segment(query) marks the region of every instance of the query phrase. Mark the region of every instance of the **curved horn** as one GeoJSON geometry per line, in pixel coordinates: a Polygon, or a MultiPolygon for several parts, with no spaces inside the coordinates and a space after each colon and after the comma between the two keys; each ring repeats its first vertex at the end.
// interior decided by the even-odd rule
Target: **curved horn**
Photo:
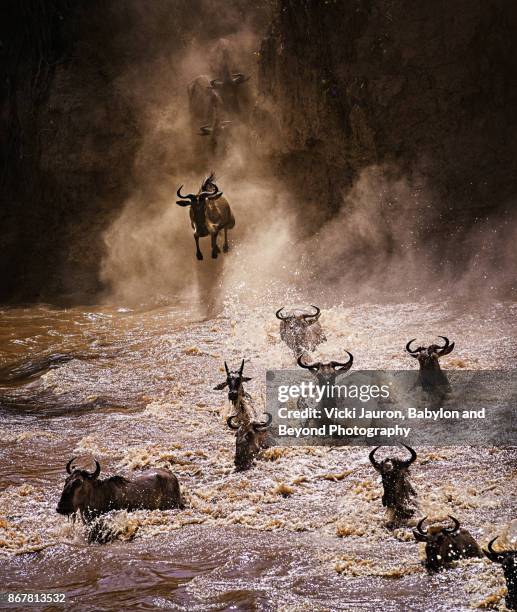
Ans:
{"type": "Polygon", "coordinates": [[[380,447],[381,446],[377,446],[371,451],[369,455],[369,459],[374,468],[379,472],[381,468],[381,464],[375,459],[375,453],[380,447]]]}
{"type": "Polygon", "coordinates": [[[245,361],[243,358],[242,360],[239,372],[239,376],[242,377],[243,371],[245,361]]]}
{"type": "Polygon", "coordinates": [[[352,367],[353,361],[353,355],[348,351],[346,351],[349,356],[349,361],[345,363],[338,362],[336,361],[331,361],[330,363],[333,368],[339,367],[339,371],[347,371],[352,367]]]}
{"type": "Polygon", "coordinates": [[[182,199],[186,199],[195,200],[196,198],[197,197],[193,194],[181,195],[181,190],[183,186],[182,184],[178,189],[177,192],[177,197],[181,198],[182,199]]]}
{"type": "Polygon", "coordinates": [[[445,341],[445,345],[442,347],[436,347],[441,350],[448,348],[450,344],[450,342],[448,338],[443,336],[437,336],[445,341]]]}
{"type": "Polygon", "coordinates": [[[94,471],[95,472],[90,473],[90,478],[94,480],[97,479],[100,473],[101,469],[99,462],[96,459],[95,462],[96,467],[94,471]]]}
{"type": "Polygon", "coordinates": [[[427,530],[424,531],[423,528],[423,524],[427,518],[427,516],[425,516],[418,522],[417,527],[417,531],[422,535],[427,535],[427,530]]]}
{"type": "Polygon", "coordinates": [[[226,421],[227,424],[230,429],[234,430],[238,430],[240,426],[239,424],[235,425],[234,423],[233,425],[233,419],[237,418],[236,415],[231,415],[233,416],[228,417],[226,421]]]}
{"type": "Polygon", "coordinates": [[[317,306],[313,305],[310,306],[316,310],[316,313],[312,314],[305,314],[303,315],[303,319],[318,317],[319,317],[321,311],[317,306]]]}
{"type": "Polygon", "coordinates": [[[407,466],[409,466],[416,460],[417,456],[417,455],[416,451],[409,446],[404,444],[401,444],[411,453],[411,457],[403,463],[407,466]]]}
{"type": "Polygon", "coordinates": [[[493,550],[493,543],[499,538],[497,536],[491,540],[488,545],[488,550],[483,549],[484,554],[493,562],[501,563],[504,559],[505,556],[504,553],[493,550]]]}
{"type": "Polygon", "coordinates": [[[452,352],[453,348],[454,350],[455,343],[450,343],[450,342],[447,337],[441,336],[437,336],[445,341],[445,345],[442,347],[437,347],[438,354],[439,356],[443,356],[448,354],[452,352]]]}
{"type": "Polygon", "coordinates": [[[284,307],[283,307],[276,311],[276,317],[280,320],[284,320],[286,317],[281,316],[280,314],[284,307]]]}
{"type": "Polygon", "coordinates": [[[315,362],[312,364],[305,364],[302,358],[302,356],[300,356],[297,361],[298,365],[303,368],[311,370],[317,370],[320,364],[320,362],[315,362]]]}
{"type": "Polygon", "coordinates": [[[412,355],[413,357],[414,355],[414,354],[418,352],[418,348],[413,350],[410,347],[411,343],[415,341],[416,339],[417,338],[412,338],[406,345],[406,351],[412,355]]]}
{"type": "Polygon", "coordinates": [[[211,200],[220,198],[223,194],[223,192],[219,191],[202,191],[199,195],[198,197],[200,200],[205,198],[211,200]]]}
{"type": "Polygon", "coordinates": [[[231,79],[234,84],[240,84],[247,81],[251,78],[250,76],[246,77],[243,73],[236,73],[232,74],[231,79]]]}
{"type": "Polygon", "coordinates": [[[273,419],[272,414],[266,412],[265,414],[267,415],[267,419],[265,423],[253,423],[253,429],[256,431],[261,431],[269,427],[273,419]]]}
{"type": "Polygon", "coordinates": [[[226,361],[224,363],[227,376],[229,376],[230,372],[226,361]]]}
{"type": "Polygon", "coordinates": [[[454,517],[452,515],[448,515],[451,520],[452,520],[454,524],[454,528],[444,528],[443,531],[447,533],[453,533],[459,530],[460,526],[460,524],[458,520],[454,517]]]}
{"type": "Polygon", "coordinates": [[[72,457],[74,458],[70,459],[66,465],[66,470],[68,474],[71,474],[71,468],[72,464],[76,457],[72,457]]]}

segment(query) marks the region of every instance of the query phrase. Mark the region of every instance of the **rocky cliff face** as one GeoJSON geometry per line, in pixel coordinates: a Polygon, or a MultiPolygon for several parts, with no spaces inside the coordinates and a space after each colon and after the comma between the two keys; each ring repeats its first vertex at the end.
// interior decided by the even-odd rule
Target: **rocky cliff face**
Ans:
{"type": "Polygon", "coordinates": [[[130,176],[128,171],[138,143],[138,137],[130,106],[116,86],[116,77],[126,58],[120,57],[117,35],[123,25],[110,11],[110,7],[99,2],[69,2],[65,0],[53,0],[46,2],[10,2],[4,9],[2,47],[7,86],[2,101],[2,120],[5,130],[2,216],[2,282],[0,299],[30,300],[46,298],[57,295],[92,294],[99,289],[96,270],[102,249],[101,232],[127,194],[130,176]]]}
{"type": "Polygon", "coordinates": [[[100,289],[99,266],[104,250],[103,234],[137,184],[171,166],[171,159],[160,160],[158,150],[143,165],[139,153],[145,136],[137,101],[153,99],[142,77],[158,64],[183,93],[187,82],[174,82],[174,55],[190,48],[193,41],[214,40],[245,27],[256,33],[263,30],[272,11],[274,16],[260,50],[260,98],[255,114],[257,130],[272,143],[271,167],[303,200],[297,200],[321,222],[335,214],[362,169],[379,164],[392,174],[431,188],[433,196],[422,205],[439,209],[430,226],[422,227],[421,237],[452,234],[491,214],[503,214],[516,193],[517,169],[516,107],[517,99],[517,47],[513,41],[517,23],[517,5],[509,0],[418,2],[407,0],[234,0],[220,3],[209,0],[178,0],[161,2],[81,0],[8,0],[2,4],[0,51],[4,75],[1,100],[2,180],[0,300],[24,301],[67,296],[71,299],[94,299],[100,289]]]}
{"type": "Polygon", "coordinates": [[[260,5],[251,12],[248,0],[232,0],[223,4],[206,0],[180,0],[155,2],[103,0],[5,0],[0,9],[0,59],[4,76],[0,101],[0,114],[2,146],[2,194],[0,247],[2,252],[0,263],[0,301],[53,300],[57,295],[70,301],[95,299],[100,290],[99,267],[105,248],[103,234],[138,184],[138,188],[153,168],[136,168],[145,133],[141,100],[154,104],[154,90],[145,90],[157,66],[167,75],[166,87],[172,82],[185,93],[186,87],[183,77],[175,79],[175,55],[189,48],[194,40],[217,40],[219,36],[237,31],[244,22],[255,28],[254,19],[264,20],[260,5]]]}
{"type": "Polygon", "coordinates": [[[333,210],[341,205],[341,190],[349,188],[363,167],[382,163],[432,186],[434,203],[442,208],[441,223],[470,224],[479,216],[497,207],[504,208],[515,195],[517,176],[517,117],[514,111],[517,100],[517,47],[513,39],[517,24],[517,4],[504,0],[440,2],[415,2],[411,0],[325,0],[279,0],[277,16],[261,49],[261,94],[275,100],[282,146],[277,148],[279,167],[299,185],[321,210],[322,199],[333,210]]]}

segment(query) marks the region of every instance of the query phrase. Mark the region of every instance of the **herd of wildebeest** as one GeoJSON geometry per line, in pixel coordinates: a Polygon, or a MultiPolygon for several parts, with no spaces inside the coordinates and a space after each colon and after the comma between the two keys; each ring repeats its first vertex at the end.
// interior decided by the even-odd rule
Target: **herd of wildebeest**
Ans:
{"type": "MultiPolygon", "coordinates": [[[[101,468],[96,460],[93,473],[73,466],[72,458],[66,465],[67,476],[57,510],[60,514],[75,517],[78,512],[83,522],[91,525],[103,514],[114,510],[161,509],[181,509],[185,507],[177,478],[169,469],[151,469],[132,479],[117,475],[99,480],[101,468]]],[[[244,85],[250,78],[229,68],[227,43],[220,48],[222,60],[220,74],[214,79],[203,74],[192,81],[187,91],[191,121],[200,136],[210,136],[210,150],[215,153],[222,140],[223,132],[228,130],[248,100],[244,85]]],[[[517,550],[497,551],[492,547],[497,538],[491,540],[483,551],[471,534],[463,528],[455,517],[451,516],[452,526],[434,525],[424,528],[427,517],[421,518],[413,531],[415,539],[426,544],[426,567],[430,572],[445,568],[458,559],[485,555],[491,560],[502,565],[508,591],[505,602],[508,608],[517,610],[517,550]]],[[[251,396],[243,387],[251,378],[244,376],[244,359],[239,368],[233,371],[224,362],[226,377],[214,390],[227,390],[233,413],[226,420],[228,428],[235,432],[235,471],[251,469],[261,450],[269,446],[268,431],[272,422],[272,414],[266,413],[266,420],[258,421],[251,406],[251,396]]],[[[353,356],[348,352],[348,361],[309,362],[309,353],[326,340],[320,321],[320,309],[313,306],[314,311],[278,309],[276,316],[280,321],[280,337],[293,352],[298,365],[312,373],[321,385],[352,368],[353,356]]],[[[221,251],[218,245],[219,233],[224,232],[223,252],[229,251],[228,233],[235,225],[235,219],[228,202],[216,183],[213,171],[201,184],[196,193],[182,194],[183,184],[177,191],[177,205],[189,208],[191,225],[194,232],[197,260],[203,259],[198,239],[211,236],[211,257],[216,259],[221,251]]],[[[370,451],[369,459],[374,469],[380,474],[383,488],[382,503],[388,513],[387,528],[402,527],[412,520],[417,512],[416,493],[409,480],[409,468],[417,458],[416,452],[406,445],[411,456],[407,459],[389,457],[379,461],[376,456],[379,446],[370,451]]],[[[407,342],[406,351],[419,362],[418,383],[424,392],[431,394],[446,394],[450,388],[446,374],[440,368],[439,359],[452,351],[455,345],[441,335],[444,344],[412,347],[414,339],[407,342]]]]}
{"type": "MultiPolygon", "coordinates": [[[[57,510],[60,514],[75,517],[78,512],[83,522],[90,525],[103,514],[114,510],[161,509],[181,509],[185,507],[177,478],[169,469],[150,469],[131,479],[119,475],[99,480],[101,468],[96,460],[94,472],[74,467],[72,458],[66,465],[67,476],[57,510]]],[[[426,529],[424,525],[427,517],[421,517],[413,531],[416,541],[425,543],[426,567],[430,573],[449,567],[452,562],[463,558],[487,556],[491,561],[501,564],[507,584],[506,606],[511,609],[517,609],[517,550],[494,550],[495,537],[483,551],[472,535],[462,527],[456,517],[450,516],[451,525],[431,525],[426,529]]],[[[228,428],[235,432],[235,470],[240,471],[252,468],[259,452],[268,446],[267,433],[272,421],[272,415],[268,413],[265,420],[257,421],[251,406],[251,397],[243,385],[252,379],[244,375],[244,359],[239,368],[233,371],[224,362],[226,378],[213,389],[220,391],[226,389],[232,408],[227,420],[228,428]]],[[[308,362],[308,352],[326,340],[319,319],[321,310],[313,305],[314,311],[280,309],[276,314],[280,322],[280,336],[293,352],[299,366],[311,369],[320,383],[350,369],[354,359],[349,352],[347,362],[308,362]]],[[[379,460],[376,455],[380,447],[374,448],[368,455],[373,468],[380,474],[383,489],[382,502],[388,514],[386,528],[402,527],[415,517],[418,508],[415,491],[410,482],[410,466],[417,460],[417,452],[404,444],[410,455],[407,459],[390,457],[379,460]]],[[[447,387],[449,383],[439,364],[439,358],[451,352],[455,345],[442,335],[443,343],[412,348],[413,339],[406,344],[406,351],[419,362],[419,382],[424,392],[431,392],[436,387],[447,387]]]]}

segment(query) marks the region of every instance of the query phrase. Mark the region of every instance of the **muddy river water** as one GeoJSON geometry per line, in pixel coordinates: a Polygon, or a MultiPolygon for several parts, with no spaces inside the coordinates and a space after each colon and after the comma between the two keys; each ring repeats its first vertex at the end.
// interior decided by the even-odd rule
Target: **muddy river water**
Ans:
{"type": "MultiPolygon", "coordinates": [[[[266,369],[293,366],[293,356],[279,340],[276,304],[226,305],[218,314],[207,316],[183,305],[147,308],[97,307],[63,309],[43,305],[2,310],[0,329],[0,575],[3,591],[65,592],[68,610],[462,610],[490,606],[504,610],[504,582],[500,568],[486,559],[464,560],[448,571],[430,577],[422,567],[422,545],[415,542],[410,529],[385,530],[380,483],[364,448],[271,448],[263,451],[252,471],[233,472],[234,435],[224,424],[229,409],[225,393],[212,390],[224,377],[223,359],[236,366],[243,357],[257,416],[263,411],[266,369]],[[107,544],[88,544],[81,521],[68,521],[54,511],[65,479],[65,464],[73,455],[87,469],[98,458],[104,475],[131,474],[149,467],[168,467],[178,474],[186,502],[185,510],[119,512],[107,518],[115,540],[107,544]]],[[[409,337],[430,341],[439,333],[456,341],[456,350],[446,358],[446,368],[515,368],[517,303],[490,303],[467,309],[462,303],[434,302],[326,306],[320,319],[329,339],[316,353],[316,357],[341,359],[345,349],[352,351],[358,368],[410,369],[416,366],[403,349],[409,337]]],[[[421,447],[411,473],[420,504],[419,515],[442,519],[451,514],[457,516],[482,545],[499,533],[508,546],[517,546],[516,455],[515,448],[421,447]]],[[[55,603],[43,609],[63,609],[55,603]]]]}

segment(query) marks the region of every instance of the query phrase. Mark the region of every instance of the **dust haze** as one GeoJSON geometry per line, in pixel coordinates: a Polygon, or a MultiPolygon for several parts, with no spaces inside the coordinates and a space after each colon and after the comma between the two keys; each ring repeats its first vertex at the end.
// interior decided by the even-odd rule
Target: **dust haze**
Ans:
{"type": "Polygon", "coordinates": [[[264,125],[274,125],[275,102],[258,94],[258,63],[264,28],[254,27],[253,20],[244,20],[235,3],[201,2],[200,20],[203,25],[217,19],[218,26],[201,32],[182,45],[157,30],[161,9],[154,5],[152,14],[142,14],[142,33],[161,51],[120,76],[117,84],[135,107],[143,136],[131,178],[132,192],[122,211],[105,234],[106,254],[101,265],[101,278],[108,288],[106,301],[133,304],[185,301],[204,305],[212,315],[230,301],[270,304],[300,299],[327,305],[361,300],[372,301],[400,296],[441,298],[453,292],[480,299],[506,295],[516,289],[509,271],[516,254],[517,225],[514,218],[480,218],[463,232],[443,237],[443,208],[425,174],[406,176],[395,166],[369,166],[359,173],[351,189],[342,193],[341,207],[330,215],[307,209],[302,197],[293,195],[288,181],[275,168],[275,156],[282,147],[282,133],[264,133],[264,125]],[[216,79],[227,65],[232,72],[241,72],[251,77],[241,91],[245,103],[239,115],[232,116],[230,128],[215,152],[189,114],[187,89],[191,81],[201,75],[216,79]],[[199,240],[205,260],[197,262],[188,209],[176,205],[176,189],[182,184],[184,192],[196,193],[205,177],[213,170],[217,183],[229,202],[236,219],[236,227],[229,232],[231,251],[212,261],[209,237],[199,240]]]}

